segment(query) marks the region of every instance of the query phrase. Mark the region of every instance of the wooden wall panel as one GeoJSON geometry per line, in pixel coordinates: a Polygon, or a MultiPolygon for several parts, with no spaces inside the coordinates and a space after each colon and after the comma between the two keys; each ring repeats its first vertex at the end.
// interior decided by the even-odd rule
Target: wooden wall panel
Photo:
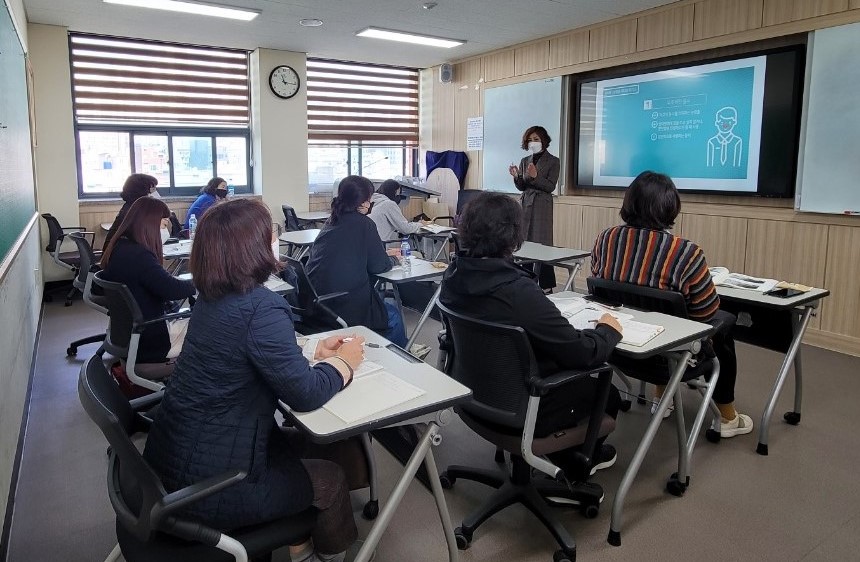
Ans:
{"type": "Polygon", "coordinates": [[[740,218],[700,215],[683,213],[682,228],[675,230],[679,235],[696,243],[703,249],[709,266],[726,266],[730,271],[743,272],[745,267],[745,259],[747,236],[747,219],[740,218]]]}
{"type": "Polygon", "coordinates": [[[705,0],[695,4],[694,39],[697,40],[760,28],[762,24],[762,16],[763,0],[705,0]]]}
{"type": "Polygon", "coordinates": [[[687,5],[640,17],[637,26],[637,51],[643,51],[693,41],[694,4],[687,5]]]}
{"type": "Polygon", "coordinates": [[[453,83],[445,84],[440,83],[438,80],[434,80],[432,89],[433,103],[434,104],[432,119],[433,135],[433,143],[432,150],[437,151],[452,150],[454,145],[454,95],[456,88],[453,83]]]}
{"type": "Polygon", "coordinates": [[[582,231],[583,207],[579,205],[564,205],[554,204],[553,228],[554,226],[553,241],[554,245],[557,246],[577,249],[582,248],[582,231]]]}
{"type": "Polygon", "coordinates": [[[831,291],[831,295],[824,300],[821,318],[821,326],[822,330],[860,339],[860,286],[857,275],[860,262],[860,227],[829,226],[829,233],[825,277],[823,286],[831,291]]]}
{"type": "Polygon", "coordinates": [[[598,235],[607,228],[617,225],[622,224],[617,208],[599,207],[583,207],[581,243],[582,249],[591,249],[598,235]]]}
{"type": "Polygon", "coordinates": [[[476,188],[481,187],[482,168],[480,151],[466,151],[467,118],[482,116],[482,96],[480,80],[482,72],[482,66],[479,58],[455,65],[454,72],[453,112],[454,126],[453,149],[466,152],[470,162],[466,178],[466,186],[476,188]]]}
{"type": "Polygon", "coordinates": [[[594,28],[590,30],[589,41],[589,60],[594,61],[634,53],[636,48],[637,22],[636,18],[594,28]]]}
{"type": "Polygon", "coordinates": [[[525,46],[519,47],[514,50],[515,64],[515,75],[520,76],[549,69],[549,41],[545,40],[529,44],[525,46]]]}
{"type": "Polygon", "coordinates": [[[848,9],[848,0],[765,0],[763,8],[763,25],[768,26],[841,12],[848,9]]]}
{"type": "Polygon", "coordinates": [[[860,9],[860,0],[849,0],[849,9],[860,9]]]}
{"type": "Polygon", "coordinates": [[[570,33],[550,39],[549,44],[549,68],[555,68],[588,62],[589,42],[589,33],[587,30],[570,33]]]}
{"type": "Polygon", "coordinates": [[[483,68],[483,76],[486,82],[509,78],[515,75],[515,53],[513,49],[510,49],[481,57],[483,68]]]}

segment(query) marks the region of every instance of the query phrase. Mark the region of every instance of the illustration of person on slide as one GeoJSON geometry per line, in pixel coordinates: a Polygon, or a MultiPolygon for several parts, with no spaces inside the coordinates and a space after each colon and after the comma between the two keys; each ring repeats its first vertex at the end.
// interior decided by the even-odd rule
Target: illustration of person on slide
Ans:
{"type": "Polygon", "coordinates": [[[716,112],[715,123],[718,132],[708,140],[707,155],[707,166],[712,168],[714,165],[739,167],[741,165],[743,140],[732,132],[737,122],[737,111],[734,107],[726,106],[716,112]]]}

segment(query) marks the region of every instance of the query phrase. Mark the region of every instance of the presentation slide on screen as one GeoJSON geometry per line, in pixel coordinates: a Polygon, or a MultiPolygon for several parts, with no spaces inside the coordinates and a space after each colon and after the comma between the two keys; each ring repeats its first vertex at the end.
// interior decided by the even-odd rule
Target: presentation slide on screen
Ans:
{"type": "Polygon", "coordinates": [[[595,89],[595,113],[593,153],[593,185],[627,186],[637,174],[646,169],[660,171],[671,176],[679,188],[695,190],[720,190],[756,192],[757,186],[766,61],[766,56],[709,64],[594,82],[588,86],[595,89]]]}

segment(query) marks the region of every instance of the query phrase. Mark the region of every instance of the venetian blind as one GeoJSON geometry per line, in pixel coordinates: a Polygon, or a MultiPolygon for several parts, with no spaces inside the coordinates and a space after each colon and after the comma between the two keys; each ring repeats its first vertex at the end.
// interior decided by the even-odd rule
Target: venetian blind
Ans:
{"type": "Polygon", "coordinates": [[[249,121],[249,99],[248,54],[244,51],[163,43],[151,41],[70,33],[70,50],[75,118],[78,124],[156,124],[248,127],[249,121]]]}
{"type": "Polygon", "coordinates": [[[308,58],[307,63],[307,93],[309,138],[313,141],[361,141],[365,144],[392,142],[418,144],[419,75],[416,69],[354,63],[308,58]]]}

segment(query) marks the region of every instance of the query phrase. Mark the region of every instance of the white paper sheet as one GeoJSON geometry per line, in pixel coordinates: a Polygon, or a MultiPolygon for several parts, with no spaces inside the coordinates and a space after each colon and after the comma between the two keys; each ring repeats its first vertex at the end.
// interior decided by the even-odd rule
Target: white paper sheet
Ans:
{"type": "Polygon", "coordinates": [[[369,417],[424,395],[425,391],[408,383],[386,371],[380,371],[355,378],[348,388],[334,396],[323,408],[348,423],[369,417]]]}

